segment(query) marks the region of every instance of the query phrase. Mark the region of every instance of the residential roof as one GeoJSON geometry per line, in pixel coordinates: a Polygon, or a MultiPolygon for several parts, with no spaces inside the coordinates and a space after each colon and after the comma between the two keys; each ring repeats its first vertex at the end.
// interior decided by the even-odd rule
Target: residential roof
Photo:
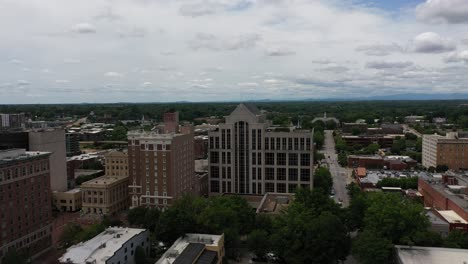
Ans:
{"type": "Polygon", "coordinates": [[[103,264],[121,248],[123,244],[135,236],[147,231],[145,229],[141,229],[118,227],[109,227],[103,232],[91,239],[68,248],[66,253],[58,260],[62,263],[72,263],[77,264],[88,263],[103,264]]]}
{"type": "Polygon", "coordinates": [[[194,263],[195,260],[201,255],[205,248],[205,245],[200,243],[189,243],[185,249],[182,252],[175,260],[172,264],[185,264],[194,263]]]}
{"type": "Polygon", "coordinates": [[[459,215],[454,211],[452,210],[439,210],[441,211],[437,211],[447,222],[452,223],[460,223],[467,224],[468,222],[466,221],[459,215]]]}
{"type": "Polygon", "coordinates": [[[403,246],[396,245],[396,254],[400,264],[444,264],[448,263],[455,264],[462,264],[467,263],[468,259],[468,250],[462,249],[443,248],[429,247],[403,246]]]}
{"type": "Polygon", "coordinates": [[[196,263],[197,264],[208,264],[217,263],[213,261],[217,259],[217,253],[213,251],[211,251],[205,250],[199,258],[196,263]]]}
{"type": "Polygon", "coordinates": [[[367,175],[367,171],[365,167],[358,167],[357,170],[357,176],[360,177],[365,177],[367,175]]]}

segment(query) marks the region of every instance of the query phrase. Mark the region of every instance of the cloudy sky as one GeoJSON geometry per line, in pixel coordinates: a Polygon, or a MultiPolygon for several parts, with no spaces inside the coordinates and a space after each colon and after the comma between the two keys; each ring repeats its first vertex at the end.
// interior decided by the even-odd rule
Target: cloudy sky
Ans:
{"type": "Polygon", "coordinates": [[[0,103],[148,102],[318,98],[367,96],[406,93],[445,93],[468,92],[468,0],[81,0],[0,0],[0,103]]]}

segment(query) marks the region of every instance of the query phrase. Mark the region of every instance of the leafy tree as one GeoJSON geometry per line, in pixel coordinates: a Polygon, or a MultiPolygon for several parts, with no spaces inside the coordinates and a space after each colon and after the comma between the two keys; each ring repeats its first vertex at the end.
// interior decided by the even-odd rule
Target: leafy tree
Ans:
{"type": "Polygon", "coordinates": [[[339,153],[338,156],[338,163],[343,167],[344,167],[348,166],[348,162],[346,153],[339,153]]]}
{"type": "Polygon", "coordinates": [[[146,264],[146,256],[144,248],[140,247],[142,246],[137,246],[135,250],[135,264],[146,264]]]}
{"type": "Polygon", "coordinates": [[[316,143],[318,149],[319,149],[323,146],[324,142],[324,137],[323,132],[322,132],[318,130],[314,130],[313,140],[315,144],[316,143]]]}
{"type": "Polygon", "coordinates": [[[373,143],[375,144],[371,144],[366,147],[364,151],[368,154],[374,154],[379,150],[380,146],[381,145],[377,144],[373,143]]]}
{"type": "Polygon", "coordinates": [[[160,218],[159,227],[157,230],[157,235],[163,242],[172,243],[179,237],[186,233],[199,232],[203,232],[203,227],[198,224],[196,217],[200,215],[207,205],[205,199],[201,198],[196,198],[189,195],[184,195],[183,197],[175,201],[173,205],[164,211],[160,218]]]}
{"type": "Polygon", "coordinates": [[[257,256],[261,258],[262,257],[271,250],[271,245],[270,240],[268,234],[265,230],[257,229],[251,232],[248,236],[247,241],[247,245],[248,249],[254,253],[257,256]]]}
{"type": "Polygon", "coordinates": [[[143,207],[136,207],[131,209],[130,209],[127,215],[127,219],[130,224],[132,225],[141,226],[139,227],[143,226],[144,222],[143,220],[148,209],[143,207]]]}
{"type": "Polygon", "coordinates": [[[392,254],[393,246],[392,242],[388,239],[380,235],[370,231],[365,230],[365,231],[359,234],[353,243],[352,250],[352,254],[358,258],[359,263],[366,264],[372,264],[376,263],[383,264],[389,264],[393,263],[392,258],[392,254]]]}
{"type": "Polygon", "coordinates": [[[24,264],[28,263],[27,261],[27,257],[22,253],[15,250],[17,249],[13,248],[9,250],[2,259],[1,258],[3,264],[24,264]]]}
{"type": "Polygon", "coordinates": [[[75,244],[77,236],[82,232],[83,232],[83,230],[80,225],[78,225],[73,223],[69,223],[65,225],[64,230],[61,235],[60,239],[63,244],[68,246],[69,245],[75,244]]]}
{"type": "Polygon", "coordinates": [[[458,230],[454,230],[449,233],[449,234],[443,243],[444,247],[455,248],[459,248],[468,249],[468,234],[465,232],[458,230]]]}
{"type": "Polygon", "coordinates": [[[368,196],[369,201],[369,206],[365,212],[364,225],[364,230],[373,232],[382,236],[390,240],[391,242],[396,244],[410,241],[414,241],[414,237],[418,232],[422,232],[428,229],[429,225],[429,221],[426,215],[425,215],[423,206],[410,200],[403,198],[401,195],[393,193],[374,193],[368,196]]]}
{"type": "Polygon", "coordinates": [[[339,260],[344,260],[348,254],[350,245],[350,241],[345,228],[339,217],[327,211],[323,212],[319,215],[302,205],[288,208],[287,212],[277,218],[275,229],[278,231],[272,236],[275,251],[284,259],[286,263],[296,264],[303,263],[335,263],[339,260]]]}
{"type": "Polygon", "coordinates": [[[115,126],[110,137],[110,140],[121,141],[126,141],[127,139],[127,128],[123,126],[115,126]]]}
{"type": "Polygon", "coordinates": [[[330,172],[327,168],[323,167],[320,167],[315,170],[313,181],[314,189],[323,191],[325,194],[329,194],[333,185],[333,180],[330,172]]]}
{"type": "Polygon", "coordinates": [[[375,185],[379,188],[384,187],[400,187],[403,189],[417,189],[418,187],[418,177],[411,177],[409,178],[384,178],[375,185]]]}

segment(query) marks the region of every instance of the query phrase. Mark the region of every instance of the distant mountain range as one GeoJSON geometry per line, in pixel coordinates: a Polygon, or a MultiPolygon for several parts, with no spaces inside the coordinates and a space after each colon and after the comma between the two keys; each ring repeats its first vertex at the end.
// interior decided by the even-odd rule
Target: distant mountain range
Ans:
{"type": "Polygon", "coordinates": [[[468,100],[468,93],[452,93],[430,94],[424,94],[408,93],[406,94],[399,94],[379,96],[359,97],[352,97],[342,98],[338,97],[336,98],[314,99],[306,99],[306,101],[378,101],[407,100],[468,100]]]}

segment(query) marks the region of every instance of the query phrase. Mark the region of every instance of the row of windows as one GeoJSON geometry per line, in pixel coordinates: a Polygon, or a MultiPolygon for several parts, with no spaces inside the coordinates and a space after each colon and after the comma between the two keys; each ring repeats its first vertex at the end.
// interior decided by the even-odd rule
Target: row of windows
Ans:
{"type": "MultiPolygon", "coordinates": [[[[278,183],[274,183],[266,182],[264,185],[264,191],[262,188],[262,184],[252,183],[251,188],[252,193],[262,194],[265,192],[288,193],[294,193],[299,187],[304,188],[310,188],[310,184],[294,184],[278,183]]],[[[231,182],[222,182],[220,185],[220,181],[210,181],[210,191],[214,193],[220,193],[218,192],[227,193],[233,193],[234,191],[231,182]]]]}
{"type": "MultiPolygon", "coordinates": [[[[297,137],[293,138],[285,137],[265,137],[263,146],[265,150],[311,150],[312,148],[311,142],[312,144],[311,138],[297,137]]],[[[224,131],[226,129],[222,129],[221,134],[221,145],[220,142],[220,137],[216,136],[211,136],[209,139],[209,149],[214,149],[231,149],[230,141],[231,142],[230,130],[224,131]]],[[[257,150],[262,150],[261,130],[252,130],[251,137],[252,149],[257,150]]]]}
{"type": "MultiPolygon", "coordinates": [[[[295,153],[275,153],[265,153],[265,164],[268,165],[284,165],[288,164],[290,166],[297,166],[299,165],[299,161],[298,160],[299,154],[295,153]],[[276,157],[276,162],[275,159],[275,155],[276,157]]],[[[304,153],[300,154],[300,165],[302,166],[310,166],[310,161],[311,157],[309,153],[304,153]]],[[[254,159],[253,158],[253,162],[254,166],[256,164],[254,159]]],[[[252,157],[255,157],[255,154],[253,154],[252,157]]],[[[257,164],[260,165],[261,165],[261,162],[257,164]]]]}
{"type": "MultiPolygon", "coordinates": [[[[311,169],[307,168],[300,169],[296,168],[276,168],[266,167],[264,171],[265,180],[292,181],[299,181],[309,182],[311,179],[311,169]]],[[[220,168],[217,166],[211,166],[210,171],[210,178],[217,179],[221,178],[226,179],[231,179],[231,168],[222,167],[221,174],[220,173],[220,168]]],[[[252,170],[252,180],[262,180],[262,168],[258,168],[254,167],[252,170]]]]}
{"type": "Polygon", "coordinates": [[[17,167],[12,169],[8,169],[0,170],[0,182],[18,178],[19,177],[21,177],[34,174],[35,173],[43,172],[49,170],[49,165],[48,161],[44,161],[42,162],[37,162],[33,164],[21,166],[22,167],[17,167]]]}

